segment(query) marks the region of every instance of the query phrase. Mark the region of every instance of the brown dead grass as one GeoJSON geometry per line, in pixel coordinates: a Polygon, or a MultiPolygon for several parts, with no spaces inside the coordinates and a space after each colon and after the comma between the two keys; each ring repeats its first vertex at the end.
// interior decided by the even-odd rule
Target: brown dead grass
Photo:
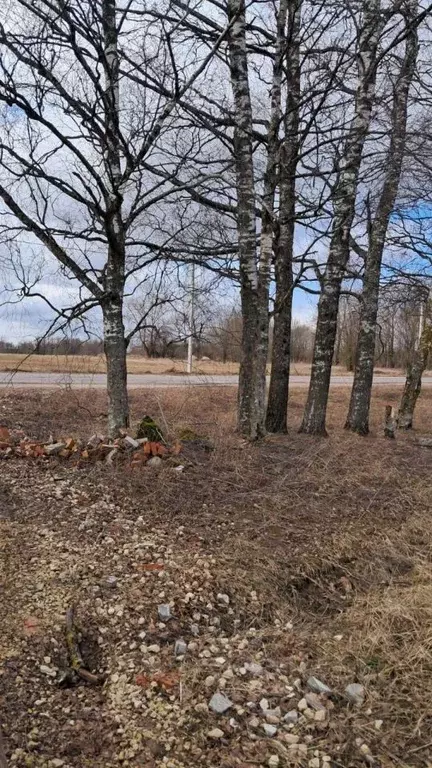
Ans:
{"type": "MultiPolygon", "coordinates": [[[[338,744],[341,768],[357,765],[355,739],[366,740],[382,767],[430,768],[432,729],[432,452],[415,446],[415,433],[398,435],[397,441],[383,439],[381,424],[385,403],[397,404],[401,388],[375,391],[372,406],[372,434],[366,439],[342,431],[349,393],[341,388],[332,392],[329,413],[329,439],[316,440],[297,434],[306,392],[293,390],[290,400],[291,431],[287,437],[270,437],[258,446],[245,443],[234,434],[236,392],[232,389],[191,388],[186,390],[134,391],[131,396],[133,422],[148,412],[173,436],[185,425],[212,438],[217,448],[212,456],[200,457],[182,474],[165,471],[158,474],[93,467],[86,479],[94,487],[106,483],[120,500],[126,496],[141,514],[148,514],[152,525],[184,525],[188,544],[198,541],[227,561],[227,574],[248,592],[255,587],[264,595],[261,623],[292,620],[302,645],[306,665],[338,691],[353,680],[364,684],[367,694],[366,704],[326,737],[338,744]],[[384,720],[379,731],[374,724],[376,719],[384,720]]],[[[1,420],[8,425],[19,425],[35,437],[103,431],[106,415],[104,394],[100,392],[7,392],[0,398],[1,420]]],[[[419,401],[415,424],[431,432],[432,392],[425,389],[419,401]]],[[[290,663],[289,645],[268,642],[267,653],[282,656],[290,663]]]]}
{"type": "MultiPolygon", "coordinates": [[[[66,355],[28,355],[9,353],[0,353],[0,371],[11,372],[18,370],[22,372],[45,373],[58,373],[97,374],[106,372],[106,364],[104,356],[66,355]]],[[[177,374],[186,373],[186,361],[167,358],[159,359],[150,359],[140,356],[128,355],[128,373],[133,374],[177,374]]],[[[216,361],[195,360],[193,364],[193,372],[197,374],[210,375],[237,375],[239,370],[239,364],[232,362],[223,363],[216,361]]],[[[310,375],[310,364],[299,362],[292,364],[292,375],[310,375]]],[[[375,371],[376,375],[398,376],[404,374],[401,369],[387,369],[379,367],[375,371]]],[[[342,366],[333,366],[333,375],[347,375],[346,369],[342,366]]]]}

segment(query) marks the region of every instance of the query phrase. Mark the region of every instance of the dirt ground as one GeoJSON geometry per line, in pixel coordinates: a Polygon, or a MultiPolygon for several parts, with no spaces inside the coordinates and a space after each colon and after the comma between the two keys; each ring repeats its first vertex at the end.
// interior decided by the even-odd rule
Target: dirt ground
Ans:
{"type": "MultiPolygon", "coordinates": [[[[106,366],[104,356],[64,355],[27,355],[8,353],[0,353],[0,371],[11,372],[17,370],[22,372],[53,373],[106,373],[106,366]]],[[[186,361],[167,358],[161,359],[149,359],[144,357],[128,355],[128,373],[133,374],[169,374],[186,372],[186,361]]],[[[197,374],[212,375],[237,374],[239,369],[238,364],[233,362],[224,363],[210,360],[195,360],[193,364],[193,372],[197,374]]],[[[299,362],[292,365],[292,375],[310,375],[310,364],[299,362]]],[[[374,373],[397,376],[405,373],[399,369],[393,369],[377,368],[374,373]]],[[[333,366],[333,375],[346,375],[347,371],[343,366],[333,366]]]]}
{"type": "MultiPolygon", "coordinates": [[[[235,391],[210,388],[131,392],[132,423],[149,412],[171,440],[186,426],[211,439],[216,450],[185,457],[184,471],[98,464],[81,468],[60,459],[10,459],[0,464],[0,719],[9,763],[20,768],[110,768],[118,765],[133,768],[250,768],[394,766],[432,768],[432,450],[416,446],[416,435],[432,433],[432,392],[425,390],[418,403],[417,431],[385,441],[380,427],[385,403],[397,404],[399,390],[376,390],[372,408],[373,432],[367,439],[347,434],[342,429],[349,393],[340,389],[331,395],[328,439],[315,440],[297,433],[306,391],[293,391],[290,400],[290,434],[251,445],[235,436],[235,391]],[[69,666],[64,615],[73,604],[85,666],[101,678],[100,685],[65,678],[69,666]],[[228,698],[226,712],[216,715],[209,703],[216,692],[228,698]],[[161,622],[157,607],[169,605],[172,618],[161,622]],[[353,683],[362,686],[360,698],[344,690],[353,683]],[[311,676],[326,684],[332,691],[319,692],[311,676]]],[[[31,437],[89,436],[106,428],[106,402],[103,392],[5,391],[0,392],[0,425],[22,428],[31,437]]]]}

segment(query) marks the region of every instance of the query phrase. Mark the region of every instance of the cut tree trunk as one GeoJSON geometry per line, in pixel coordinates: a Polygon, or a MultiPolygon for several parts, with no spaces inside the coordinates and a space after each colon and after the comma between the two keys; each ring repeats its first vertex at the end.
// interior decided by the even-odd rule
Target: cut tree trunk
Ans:
{"type": "Polygon", "coordinates": [[[296,173],[299,145],[300,63],[300,42],[301,0],[290,0],[288,7],[287,49],[286,54],[287,94],[284,121],[284,138],[281,149],[280,166],[280,201],[279,232],[275,249],[275,278],[276,290],[274,308],[274,323],[270,381],[266,420],[267,431],[275,433],[285,433],[287,429],[287,413],[289,388],[293,280],[293,258],[295,223],[296,173]]]}
{"type": "Polygon", "coordinates": [[[359,44],[358,61],[358,81],[353,118],[351,123],[340,164],[340,172],[334,188],[332,199],[334,215],[329,252],[318,307],[318,314],[309,392],[300,431],[309,434],[326,435],[326,415],[333,357],[335,345],[340,292],[350,252],[350,234],[354,215],[358,179],[364,144],[369,128],[375,91],[377,49],[383,23],[380,0],[363,0],[364,15],[359,44]]]}
{"type": "Polygon", "coordinates": [[[388,226],[397,196],[405,150],[408,99],[410,87],[415,71],[418,47],[417,27],[412,23],[417,9],[417,0],[410,4],[410,14],[406,14],[407,34],[405,52],[395,86],[392,114],[390,143],[386,161],[386,173],[376,213],[372,224],[366,261],[361,303],[360,326],[357,347],[356,364],[348,414],[345,428],[362,435],[369,434],[369,417],[375,353],[381,267],[388,226]]]}

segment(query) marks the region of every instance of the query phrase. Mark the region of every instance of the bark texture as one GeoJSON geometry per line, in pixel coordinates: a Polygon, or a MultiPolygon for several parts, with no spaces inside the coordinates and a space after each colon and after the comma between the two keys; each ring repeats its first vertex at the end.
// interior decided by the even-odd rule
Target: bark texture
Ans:
{"type": "Polygon", "coordinates": [[[258,439],[265,434],[265,409],[266,369],[268,345],[268,284],[269,266],[266,261],[268,257],[268,233],[263,236],[259,263],[257,259],[255,197],[252,138],[252,110],[249,85],[246,37],[245,0],[229,0],[227,7],[230,29],[228,40],[231,83],[233,92],[235,112],[234,147],[236,174],[237,208],[237,224],[239,248],[241,299],[243,321],[242,336],[242,349],[239,378],[238,411],[238,427],[241,434],[250,439],[258,439]]]}
{"type": "Polygon", "coordinates": [[[104,299],[102,303],[104,338],[104,348],[107,366],[108,405],[108,426],[110,436],[116,436],[122,428],[127,427],[129,423],[129,414],[127,384],[126,344],[123,317],[123,299],[125,279],[125,235],[122,211],[122,182],[121,153],[119,137],[119,111],[120,107],[118,39],[116,21],[116,0],[102,0],[102,16],[104,40],[105,98],[105,122],[106,140],[105,163],[109,192],[106,198],[105,228],[108,242],[108,254],[104,277],[104,299]]]}
{"type": "Polygon", "coordinates": [[[429,301],[429,306],[427,306],[424,321],[424,326],[421,330],[418,346],[416,350],[412,364],[408,368],[407,375],[405,384],[398,413],[398,427],[404,429],[412,429],[413,423],[414,413],[417,401],[421,391],[422,376],[426,368],[429,356],[432,350],[432,309],[429,301]]]}
{"type": "Polygon", "coordinates": [[[375,90],[377,49],[383,23],[380,0],[364,0],[363,19],[359,41],[358,64],[358,81],[353,118],[349,130],[340,164],[340,168],[333,192],[333,224],[328,257],[318,307],[318,315],[309,391],[300,431],[309,434],[326,435],[325,425],[332,364],[336,337],[338,311],[341,286],[349,256],[350,233],[355,211],[355,203],[359,173],[364,145],[370,123],[375,90]]]}
{"type": "Polygon", "coordinates": [[[409,3],[406,15],[407,32],[405,52],[394,88],[390,144],[386,160],[386,172],[378,205],[369,236],[369,245],[366,260],[361,302],[360,321],[355,372],[347,420],[344,427],[365,436],[369,431],[369,416],[375,353],[381,267],[388,226],[397,196],[405,150],[408,100],[410,88],[415,70],[418,48],[417,27],[413,24],[417,8],[417,1],[409,3]]]}
{"type": "Polygon", "coordinates": [[[281,146],[279,179],[280,199],[279,229],[275,244],[275,280],[276,286],[271,371],[266,421],[267,431],[281,433],[287,432],[287,413],[289,386],[292,305],[293,283],[293,259],[295,220],[296,173],[299,147],[300,61],[301,0],[290,0],[287,11],[288,19],[286,39],[286,80],[287,94],[284,118],[284,138],[281,146]]]}

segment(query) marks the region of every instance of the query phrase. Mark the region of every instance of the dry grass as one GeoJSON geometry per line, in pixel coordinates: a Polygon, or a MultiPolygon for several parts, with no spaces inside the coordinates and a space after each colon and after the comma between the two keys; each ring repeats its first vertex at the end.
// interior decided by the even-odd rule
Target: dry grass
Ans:
{"type": "MultiPolygon", "coordinates": [[[[134,391],[131,397],[133,421],[150,412],[173,435],[186,425],[214,439],[216,450],[212,456],[199,459],[183,474],[163,472],[149,479],[148,473],[94,467],[86,479],[95,489],[102,482],[148,517],[152,526],[186,525],[185,547],[199,541],[226,563],[227,573],[246,594],[255,587],[264,596],[261,627],[271,627],[275,619],[292,620],[305,665],[339,691],[350,681],[364,684],[368,696],[364,706],[333,725],[325,738],[332,742],[338,768],[359,765],[356,737],[367,742],[383,767],[430,768],[432,733],[432,452],[415,446],[415,434],[400,434],[395,442],[382,438],[381,422],[385,403],[397,404],[401,388],[376,390],[372,405],[372,434],[364,439],[342,431],[349,393],[341,388],[332,393],[329,414],[329,439],[316,440],[297,434],[306,392],[293,390],[290,401],[291,432],[287,437],[271,437],[258,446],[245,443],[234,434],[236,392],[232,389],[191,388],[187,390],[134,391]],[[378,718],[384,722],[378,731],[374,724],[378,718]]],[[[105,425],[105,394],[81,392],[6,392],[0,401],[3,422],[20,424],[31,434],[87,434],[105,425]]],[[[415,423],[431,431],[432,392],[426,389],[419,400],[415,423]]],[[[283,658],[294,667],[289,642],[272,646],[270,631],[266,653],[283,658]]]]}
{"type": "MultiPolygon", "coordinates": [[[[65,355],[35,355],[28,356],[20,354],[2,353],[0,357],[0,371],[11,372],[18,370],[22,372],[47,373],[67,373],[94,374],[106,372],[106,365],[104,356],[65,355]]],[[[186,361],[167,358],[159,359],[149,359],[144,357],[128,355],[128,373],[133,374],[178,374],[186,372],[186,361]]],[[[239,369],[238,364],[233,362],[224,363],[215,361],[196,360],[193,365],[193,371],[197,374],[212,375],[237,374],[239,369]]],[[[292,364],[292,375],[310,375],[310,364],[298,362],[292,364]]],[[[404,373],[399,369],[387,369],[378,367],[375,371],[376,375],[386,375],[397,376],[404,373]]],[[[342,366],[333,366],[333,375],[347,375],[346,369],[342,366]]]]}

